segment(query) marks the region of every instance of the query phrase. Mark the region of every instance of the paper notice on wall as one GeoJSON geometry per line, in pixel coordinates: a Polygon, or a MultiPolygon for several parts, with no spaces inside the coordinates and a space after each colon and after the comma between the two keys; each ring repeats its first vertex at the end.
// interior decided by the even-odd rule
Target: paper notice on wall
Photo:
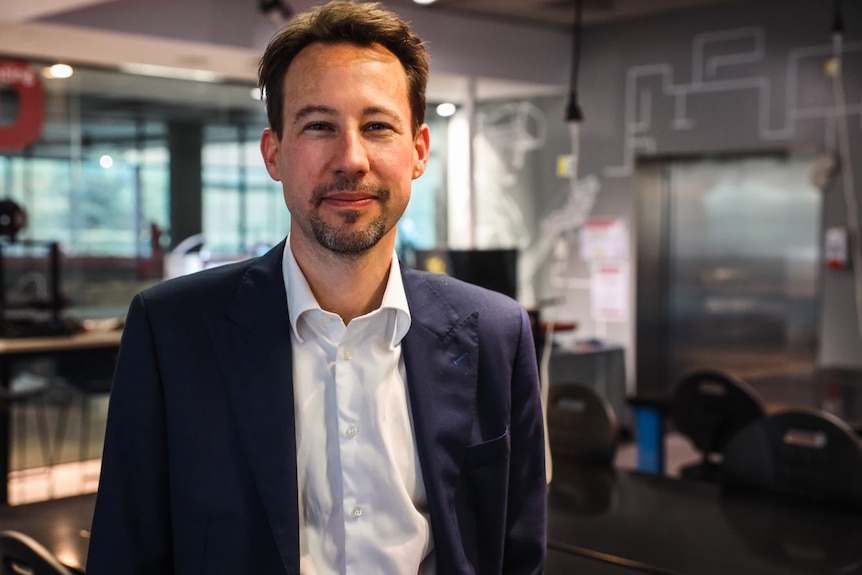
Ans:
{"type": "Polygon", "coordinates": [[[587,262],[591,262],[599,260],[628,260],[629,254],[629,241],[627,224],[623,218],[591,218],[585,222],[580,231],[580,254],[582,259],[587,262]]]}
{"type": "Polygon", "coordinates": [[[591,290],[592,316],[595,321],[610,322],[623,322],[629,319],[628,309],[629,305],[629,265],[625,262],[594,262],[591,266],[591,276],[590,280],[591,290]]]}

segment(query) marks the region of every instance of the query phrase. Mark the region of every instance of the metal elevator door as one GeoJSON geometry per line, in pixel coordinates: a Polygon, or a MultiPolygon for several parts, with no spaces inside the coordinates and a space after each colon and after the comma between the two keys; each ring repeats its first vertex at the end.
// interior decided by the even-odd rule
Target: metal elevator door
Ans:
{"type": "Polygon", "coordinates": [[[639,390],[669,390],[689,368],[710,367],[730,370],[745,379],[808,371],[814,368],[816,350],[821,212],[821,192],[812,181],[816,160],[784,157],[755,157],[683,161],[651,162],[638,167],[637,382],[639,390]]]}

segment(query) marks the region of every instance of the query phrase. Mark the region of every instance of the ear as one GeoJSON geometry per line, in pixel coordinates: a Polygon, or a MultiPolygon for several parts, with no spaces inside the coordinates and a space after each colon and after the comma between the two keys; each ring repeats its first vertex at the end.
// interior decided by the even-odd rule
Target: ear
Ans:
{"type": "Polygon", "coordinates": [[[276,133],[270,128],[265,128],[262,133],[261,137],[260,146],[261,153],[267,170],[271,178],[275,181],[281,181],[280,169],[278,161],[280,146],[280,142],[276,133]]]}
{"type": "Polygon", "coordinates": [[[414,139],[414,165],[412,178],[417,179],[423,174],[427,166],[430,150],[430,131],[427,124],[423,124],[419,129],[414,139]]]}

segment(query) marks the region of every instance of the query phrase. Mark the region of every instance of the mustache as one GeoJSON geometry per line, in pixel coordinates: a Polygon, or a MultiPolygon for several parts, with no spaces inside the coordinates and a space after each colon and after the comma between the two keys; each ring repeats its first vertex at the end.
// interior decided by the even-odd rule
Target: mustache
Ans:
{"type": "Polygon", "coordinates": [[[388,200],[390,193],[388,189],[384,186],[358,182],[345,177],[339,177],[331,182],[317,186],[313,191],[312,202],[314,206],[320,206],[326,197],[335,192],[353,192],[371,195],[383,201],[388,200]]]}

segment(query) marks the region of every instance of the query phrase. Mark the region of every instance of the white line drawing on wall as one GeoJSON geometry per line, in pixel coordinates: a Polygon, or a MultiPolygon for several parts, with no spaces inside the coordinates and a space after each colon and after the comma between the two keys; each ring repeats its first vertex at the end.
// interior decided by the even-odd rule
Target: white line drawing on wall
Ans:
{"type": "MultiPolygon", "coordinates": [[[[674,115],[669,128],[676,131],[696,129],[697,123],[688,113],[688,99],[695,95],[746,90],[757,93],[757,137],[764,142],[787,140],[795,135],[798,120],[816,118],[826,120],[827,138],[830,124],[837,115],[859,115],[862,119],[862,103],[847,105],[837,110],[834,104],[799,106],[799,69],[812,58],[825,59],[833,55],[832,45],[821,45],[798,48],[789,51],[786,58],[784,94],[783,125],[776,127],[770,126],[770,119],[775,112],[772,108],[772,80],[766,75],[731,78],[718,78],[720,73],[726,73],[735,66],[762,63],[765,59],[765,32],[759,26],[696,34],[693,39],[691,83],[674,83],[674,67],[669,63],[658,63],[631,67],[626,71],[623,152],[622,165],[604,167],[605,177],[629,177],[633,173],[635,157],[638,152],[655,153],[658,147],[655,137],[648,134],[652,128],[653,91],[642,84],[648,79],[657,77],[660,82],[660,95],[674,99],[674,115]],[[722,44],[748,44],[745,48],[706,56],[709,49],[720,49],[722,44]]],[[[843,48],[843,54],[862,51],[862,42],[846,43],[843,48]]]]}
{"type": "Polygon", "coordinates": [[[531,238],[522,210],[511,190],[518,182],[518,174],[524,167],[527,153],[544,147],[547,137],[547,119],[543,111],[529,101],[517,101],[500,105],[480,114],[476,143],[477,171],[477,186],[482,213],[477,224],[478,245],[483,246],[514,246],[520,248],[519,263],[519,301],[535,304],[534,279],[541,267],[564,235],[579,229],[592,210],[600,185],[598,178],[591,176],[578,181],[576,170],[570,178],[568,194],[564,206],[539,221],[535,239],[531,238]]]}
{"type": "Polygon", "coordinates": [[[528,101],[516,101],[500,105],[479,115],[479,134],[487,139],[492,148],[499,154],[506,171],[504,183],[509,187],[515,183],[516,173],[523,169],[526,153],[543,148],[547,138],[547,121],[544,112],[528,101]]]}
{"type": "Polygon", "coordinates": [[[544,112],[529,101],[514,101],[495,106],[479,114],[476,141],[476,186],[481,214],[477,214],[476,228],[477,244],[484,247],[524,247],[530,243],[530,234],[522,208],[519,204],[513,189],[518,183],[518,175],[524,167],[527,153],[543,148],[547,139],[548,126],[544,112]]]}
{"type": "Polygon", "coordinates": [[[762,29],[752,27],[705,33],[695,36],[693,41],[692,62],[692,79],[695,86],[703,84],[703,72],[706,71],[706,77],[710,79],[716,77],[718,67],[760,62],[764,56],[764,34],[762,29]],[[752,46],[751,51],[716,55],[709,58],[704,63],[704,54],[706,46],[734,40],[752,40],[752,46]]]}
{"type": "MultiPolygon", "coordinates": [[[[562,237],[579,229],[592,211],[600,186],[599,178],[592,175],[575,182],[575,175],[570,181],[570,187],[565,206],[552,212],[541,220],[536,241],[521,252],[519,264],[519,299],[529,305],[537,303],[533,283],[536,275],[562,237]]],[[[571,287],[566,265],[562,266],[552,266],[549,281],[554,288],[571,287]]]]}

